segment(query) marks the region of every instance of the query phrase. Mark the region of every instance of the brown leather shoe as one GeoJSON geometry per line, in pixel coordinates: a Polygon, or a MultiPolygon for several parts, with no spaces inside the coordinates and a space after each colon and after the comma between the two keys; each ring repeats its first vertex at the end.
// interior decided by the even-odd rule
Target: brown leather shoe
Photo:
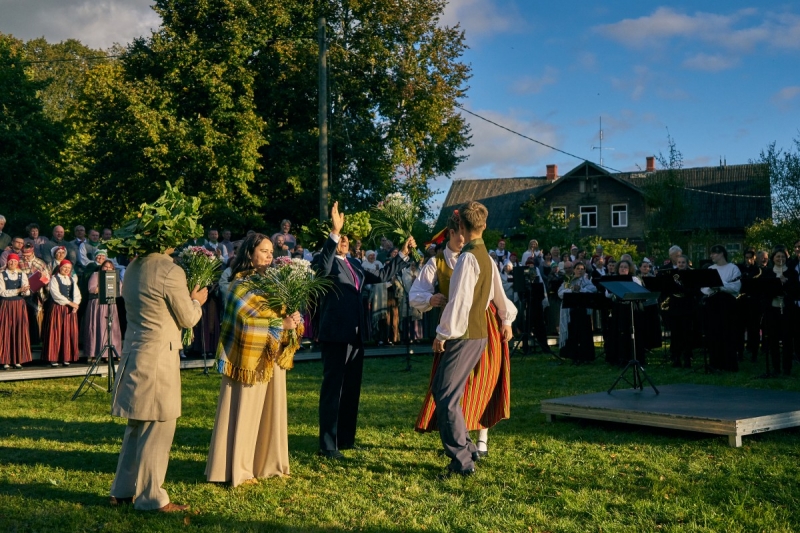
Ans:
{"type": "Polygon", "coordinates": [[[171,502],[160,508],[156,510],[159,512],[177,512],[186,511],[189,509],[189,505],[180,505],[171,502]]]}
{"type": "Polygon", "coordinates": [[[111,496],[109,502],[111,506],[118,506],[125,505],[133,503],[133,498],[131,497],[118,498],[118,497],[111,496]]]}

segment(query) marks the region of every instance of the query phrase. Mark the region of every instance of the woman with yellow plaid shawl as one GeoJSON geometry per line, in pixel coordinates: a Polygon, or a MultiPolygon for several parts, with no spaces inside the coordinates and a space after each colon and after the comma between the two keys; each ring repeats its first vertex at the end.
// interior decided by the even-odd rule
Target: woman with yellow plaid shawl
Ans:
{"type": "Polygon", "coordinates": [[[232,264],[232,283],[226,301],[217,354],[217,369],[223,374],[215,421],[206,469],[207,480],[211,482],[228,482],[233,485],[256,483],[258,478],[289,475],[286,391],[286,370],[291,369],[296,348],[289,346],[288,331],[294,329],[303,336],[302,316],[297,312],[281,319],[278,313],[264,305],[265,299],[249,291],[244,280],[253,273],[263,273],[272,263],[273,247],[269,238],[261,234],[252,234],[243,242],[232,264]]]}

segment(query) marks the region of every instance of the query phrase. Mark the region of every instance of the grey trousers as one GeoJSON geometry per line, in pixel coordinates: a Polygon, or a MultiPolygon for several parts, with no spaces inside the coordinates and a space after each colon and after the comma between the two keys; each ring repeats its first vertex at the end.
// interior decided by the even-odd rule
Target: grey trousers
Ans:
{"type": "Polygon", "coordinates": [[[487,343],[487,338],[482,339],[468,339],[448,340],[445,344],[445,351],[440,360],[431,388],[436,408],[437,421],[445,453],[451,460],[449,468],[453,470],[463,470],[475,467],[471,456],[476,449],[469,436],[460,404],[467,379],[472,371],[479,362],[487,343]]]}
{"type": "Polygon", "coordinates": [[[129,419],[125,432],[115,477],[109,495],[119,498],[134,497],[134,508],[138,510],[154,510],[162,507],[170,502],[167,492],[162,488],[168,467],[169,455],[176,427],[176,419],[164,421],[142,421],[129,419]]]}

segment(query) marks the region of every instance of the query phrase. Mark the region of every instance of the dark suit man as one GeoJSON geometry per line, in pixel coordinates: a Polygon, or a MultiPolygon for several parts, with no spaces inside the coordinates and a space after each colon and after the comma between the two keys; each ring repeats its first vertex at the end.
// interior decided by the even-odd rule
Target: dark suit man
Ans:
{"type": "Polygon", "coordinates": [[[319,455],[340,460],[343,456],[339,450],[350,449],[354,447],[363,368],[363,343],[366,339],[366,319],[361,294],[365,285],[390,281],[407,262],[406,255],[409,246],[416,246],[413,237],[408,238],[399,255],[387,263],[377,274],[364,270],[358,260],[348,257],[349,238],[339,233],[344,223],[344,215],[339,213],[337,201],[331,211],[332,227],[330,236],[314,263],[321,275],[328,276],[336,286],[326,293],[320,303],[319,339],[322,344],[323,378],[320,395],[319,412],[320,433],[319,438],[319,455]]]}

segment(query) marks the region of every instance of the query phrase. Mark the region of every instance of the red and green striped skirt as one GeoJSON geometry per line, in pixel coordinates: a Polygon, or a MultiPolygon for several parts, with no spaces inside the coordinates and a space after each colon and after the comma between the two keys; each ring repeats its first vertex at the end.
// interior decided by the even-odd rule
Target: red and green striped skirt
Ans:
{"type": "Polygon", "coordinates": [[[0,298],[0,365],[22,364],[32,361],[27,309],[23,298],[0,298]]]}
{"type": "MultiPolygon", "coordinates": [[[[509,418],[510,414],[510,360],[508,344],[502,340],[501,323],[498,319],[496,307],[491,302],[487,313],[488,333],[487,346],[479,362],[473,370],[465,385],[465,391],[462,400],[462,408],[467,429],[474,430],[490,428],[501,420],[509,418]]],[[[419,432],[438,431],[435,413],[436,408],[430,386],[439,365],[441,354],[435,354],[428,389],[414,428],[419,432]]]]}

